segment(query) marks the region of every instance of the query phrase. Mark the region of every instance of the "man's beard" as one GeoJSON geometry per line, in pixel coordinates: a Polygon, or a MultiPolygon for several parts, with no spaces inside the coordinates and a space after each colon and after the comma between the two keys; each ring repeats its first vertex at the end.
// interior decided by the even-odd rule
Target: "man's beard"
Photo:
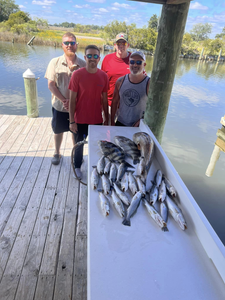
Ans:
{"type": "Polygon", "coordinates": [[[65,54],[66,54],[66,56],[70,57],[68,58],[73,58],[75,55],[75,50],[74,52],[72,51],[68,51],[67,49],[63,49],[65,54]]]}
{"type": "Polygon", "coordinates": [[[133,75],[138,75],[143,73],[143,70],[141,69],[137,70],[139,71],[134,71],[131,69],[130,68],[130,73],[133,75]]]}

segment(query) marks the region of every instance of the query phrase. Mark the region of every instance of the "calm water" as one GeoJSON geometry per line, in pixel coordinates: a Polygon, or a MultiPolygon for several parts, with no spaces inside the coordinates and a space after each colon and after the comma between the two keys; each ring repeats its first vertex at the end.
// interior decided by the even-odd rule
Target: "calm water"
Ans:
{"type": "MultiPolygon", "coordinates": [[[[225,159],[225,153],[221,152],[221,156],[216,166],[213,176],[209,178],[204,175],[211,156],[217,136],[216,135],[217,130],[221,128],[220,120],[225,114],[225,64],[221,64],[200,62],[193,60],[180,60],[178,65],[163,137],[162,146],[168,156],[181,177],[206,216],[222,241],[225,245],[225,186],[224,181],[225,159]]],[[[0,114],[11,114],[26,115],[26,104],[23,79],[22,75],[29,67],[35,74],[35,76],[41,78],[37,81],[39,108],[39,116],[51,117],[51,108],[50,93],[47,87],[47,81],[44,77],[46,68],[51,58],[58,56],[62,54],[62,50],[58,48],[39,46],[34,46],[30,47],[24,44],[13,44],[4,42],[0,42],[0,114]]],[[[150,56],[147,60],[147,65],[146,70],[150,76],[153,60],[150,56]]],[[[78,51],[78,56],[83,58],[83,52],[78,51]]]]}

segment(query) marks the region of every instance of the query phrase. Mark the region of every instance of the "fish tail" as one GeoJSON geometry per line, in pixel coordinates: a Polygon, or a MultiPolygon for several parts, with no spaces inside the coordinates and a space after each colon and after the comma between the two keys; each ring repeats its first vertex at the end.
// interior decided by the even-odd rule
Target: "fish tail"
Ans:
{"type": "Polygon", "coordinates": [[[165,231],[169,231],[167,227],[163,227],[162,230],[162,231],[167,232],[165,231]]]}
{"type": "Polygon", "coordinates": [[[125,218],[122,223],[122,224],[126,226],[130,226],[130,219],[127,219],[125,218]]]}

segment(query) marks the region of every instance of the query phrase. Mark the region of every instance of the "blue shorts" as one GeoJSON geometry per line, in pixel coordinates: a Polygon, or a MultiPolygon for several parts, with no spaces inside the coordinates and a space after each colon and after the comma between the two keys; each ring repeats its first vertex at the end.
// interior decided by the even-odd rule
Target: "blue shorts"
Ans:
{"type": "Polygon", "coordinates": [[[69,126],[69,113],[65,112],[61,112],[56,110],[56,109],[52,107],[52,127],[53,131],[55,134],[59,134],[68,131],[70,131],[69,126]]]}

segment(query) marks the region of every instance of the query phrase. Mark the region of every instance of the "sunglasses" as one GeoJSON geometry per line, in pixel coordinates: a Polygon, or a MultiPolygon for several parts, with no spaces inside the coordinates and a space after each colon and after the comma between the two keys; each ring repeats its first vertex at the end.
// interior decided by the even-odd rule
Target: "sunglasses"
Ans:
{"type": "Polygon", "coordinates": [[[142,62],[144,61],[140,60],[136,60],[138,61],[132,60],[131,59],[129,63],[132,65],[134,65],[136,63],[138,65],[142,65],[142,62]]]}
{"type": "Polygon", "coordinates": [[[126,46],[127,44],[127,42],[116,42],[117,46],[126,46]]]}
{"type": "Polygon", "coordinates": [[[99,57],[99,55],[95,54],[91,55],[93,54],[88,54],[85,56],[89,59],[91,59],[93,56],[94,59],[98,59],[99,57]]]}
{"type": "Polygon", "coordinates": [[[62,43],[65,45],[68,46],[70,45],[73,46],[77,43],[73,41],[71,42],[67,41],[62,43]]]}

